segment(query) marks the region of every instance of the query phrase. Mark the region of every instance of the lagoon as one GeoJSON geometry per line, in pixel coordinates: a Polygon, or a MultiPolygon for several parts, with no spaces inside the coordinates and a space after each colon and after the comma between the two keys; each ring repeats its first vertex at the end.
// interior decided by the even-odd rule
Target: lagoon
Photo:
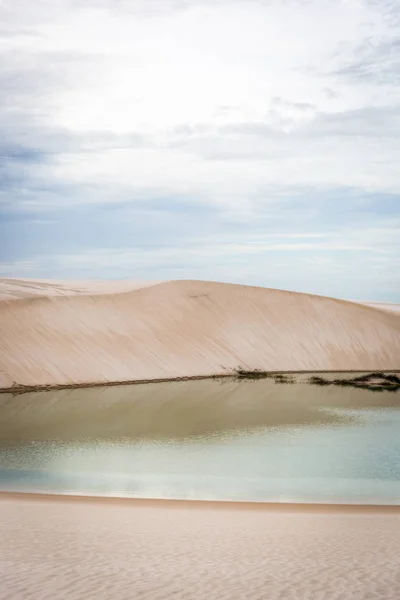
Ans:
{"type": "Polygon", "coordinates": [[[400,397],[399,393],[332,387],[322,388],[305,383],[279,384],[271,380],[249,381],[223,379],[35,392],[15,396],[0,394],[0,490],[64,494],[148,498],[202,499],[268,502],[352,503],[400,504],[400,397]]]}

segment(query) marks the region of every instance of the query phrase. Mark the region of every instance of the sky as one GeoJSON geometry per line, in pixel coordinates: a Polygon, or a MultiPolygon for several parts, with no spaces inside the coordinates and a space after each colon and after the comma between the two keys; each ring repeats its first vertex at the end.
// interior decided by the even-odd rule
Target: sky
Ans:
{"type": "Polygon", "coordinates": [[[202,279],[255,285],[361,300],[400,302],[400,0],[34,0],[0,0],[0,276],[69,279],[202,279]]]}

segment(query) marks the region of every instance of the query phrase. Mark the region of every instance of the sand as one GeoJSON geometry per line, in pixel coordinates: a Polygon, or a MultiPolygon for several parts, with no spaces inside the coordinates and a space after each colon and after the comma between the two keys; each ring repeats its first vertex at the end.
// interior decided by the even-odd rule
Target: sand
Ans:
{"type": "MultiPolygon", "coordinates": [[[[145,501],[79,498],[22,494],[0,494],[0,600],[110,599],[161,600],[342,600],[397,599],[400,586],[398,559],[400,555],[400,507],[290,505],[145,501]]],[[[31,386],[186,377],[228,373],[238,366],[279,371],[391,370],[400,368],[400,318],[392,309],[269,289],[194,281],[160,282],[81,282],[0,280],[0,387],[7,388],[16,383],[31,386]]],[[[89,389],[78,393],[85,394],[84,410],[94,410],[99,393],[89,389]]],[[[41,414],[39,406],[37,421],[52,415],[47,408],[41,414]]],[[[18,398],[11,398],[13,410],[19,411],[18,398]]],[[[207,381],[198,383],[207,397],[207,381]]],[[[76,391],[66,391],[74,403],[76,391]]],[[[227,383],[240,389],[241,383],[227,383]]],[[[93,418],[94,429],[101,427],[93,418]]]]}
{"type": "Polygon", "coordinates": [[[374,307],[379,309],[388,311],[389,312],[400,313],[400,304],[388,303],[366,302],[361,303],[366,306],[374,307]]]}
{"type": "Polygon", "coordinates": [[[1,598],[12,600],[104,599],[135,600],[326,600],[396,600],[400,587],[398,560],[400,553],[400,509],[393,507],[378,508],[255,505],[222,503],[86,500],[17,495],[1,495],[0,502],[1,551],[0,556],[1,598]]]}
{"type": "Polygon", "coordinates": [[[105,280],[78,280],[74,281],[70,280],[40,279],[30,279],[0,278],[0,300],[7,300],[29,298],[40,296],[51,296],[99,295],[104,294],[127,292],[154,285],[160,282],[152,281],[147,281],[115,280],[111,281],[105,280]]]}
{"type": "Polygon", "coordinates": [[[330,298],[264,288],[201,281],[137,282],[58,282],[3,279],[0,284],[3,299],[0,303],[0,388],[9,388],[14,385],[45,386],[166,379],[231,373],[237,367],[278,371],[346,371],[395,370],[400,368],[400,316],[396,312],[330,298]]]}

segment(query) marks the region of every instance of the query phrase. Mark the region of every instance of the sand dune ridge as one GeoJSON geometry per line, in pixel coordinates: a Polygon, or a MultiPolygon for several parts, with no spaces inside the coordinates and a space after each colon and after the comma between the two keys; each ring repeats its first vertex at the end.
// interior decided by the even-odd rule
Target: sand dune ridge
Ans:
{"type": "Polygon", "coordinates": [[[124,381],[224,374],[231,372],[238,366],[280,371],[359,370],[394,370],[400,368],[400,318],[398,314],[370,306],[319,296],[232,284],[198,281],[150,282],[144,285],[128,282],[98,283],[95,294],[89,284],[82,285],[79,293],[63,293],[70,289],[65,281],[62,295],[29,295],[0,301],[0,387],[10,387],[14,383],[22,385],[60,385],[91,382],[124,381]]]}

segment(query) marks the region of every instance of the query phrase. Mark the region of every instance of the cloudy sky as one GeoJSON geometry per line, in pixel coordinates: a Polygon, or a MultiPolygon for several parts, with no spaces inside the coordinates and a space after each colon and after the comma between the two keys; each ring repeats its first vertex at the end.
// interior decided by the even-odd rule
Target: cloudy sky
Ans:
{"type": "Polygon", "coordinates": [[[0,276],[62,278],[207,279],[245,283],[363,300],[400,301],[400,0],[34,0],[0,0],[0,276]]]}

